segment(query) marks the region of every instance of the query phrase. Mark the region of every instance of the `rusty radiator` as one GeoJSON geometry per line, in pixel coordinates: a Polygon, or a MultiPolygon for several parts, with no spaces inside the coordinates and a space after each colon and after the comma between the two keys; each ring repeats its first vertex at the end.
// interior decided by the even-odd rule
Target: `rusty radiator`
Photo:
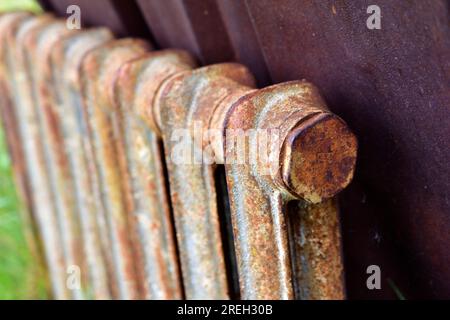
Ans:
{"type": "Polygon", "coordinates": [[[62,299],[345,299],[345,291],[337,194],[350,183],[355,168],[357,141],[343,120],[330,112],[316,87],[303,79],[258,89],[252,75],[245,66],[233,62],[200,67],[187,51],[177,50],[154,51],[148,41],[137,39],[117,39],[105,28],[68,30],[64,21],[49,15],[34,16],[25,12],[0,15],[0,107],[20,192],[27,206],[29,225],[34,226],[34,241],[42,245],[54,297],[62,299]]]}

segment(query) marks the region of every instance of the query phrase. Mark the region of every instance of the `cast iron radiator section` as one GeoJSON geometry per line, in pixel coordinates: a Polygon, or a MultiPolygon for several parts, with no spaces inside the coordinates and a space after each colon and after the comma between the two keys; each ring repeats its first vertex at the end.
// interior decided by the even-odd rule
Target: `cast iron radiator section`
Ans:
{"type": "Polygon", "coordinates": [[[25,12],[0,15],[0,109],[14,166],[16,183],[26,206],[26,217],[36,243],[42,245],[54,297],[62,299],[345,299],[338,206],[335,197],[351,181],[356,161],[357,141],[343,120],[329,111],[315,86],[305,81],[294,81],[257,89],[254,78],[245,66],[233,62],[199,67],[189,53],[181,50],[153,51],[150,42],[138,39],[117,39],[105,28],[68,31],[64,21],[47,14],[35,16],[25,12]]]}

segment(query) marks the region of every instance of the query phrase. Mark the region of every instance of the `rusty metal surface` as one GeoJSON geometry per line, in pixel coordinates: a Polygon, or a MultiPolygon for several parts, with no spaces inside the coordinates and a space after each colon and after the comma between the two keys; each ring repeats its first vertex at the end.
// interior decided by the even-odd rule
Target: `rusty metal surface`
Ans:
{"type": "MultiPolygon", "coordinates": [[[[50,53],[54,43],[63,37],[75,33],[66,28],[65,21],[57,20],[51,21],[28,35],[25,41],[24,49],[27,68],[26,72],[30,75],[35,112],[39,123],[41,137],[46,160],[46,169],[50,179],[50,184],[54,198],[57,215],[57,222],[61,236],[64,253],[64,265],[66,270],[72,266],[78,266],[84,274],[84,256],[82,252],[82,240],[79,228],[79,222],[76,203],[74,196],[74,185],[69,172],[67,159],[62,141],[60,124],[57,120],[55,94],[52,84],[52,78],[49,60],[50,53]]],[[[74,299],[83,299],[82,290],[71,290],[74,299]]]]}
{"type": "Polygon", "coordinates": [[[243,299],[345,299],[339,211],[335,196],[350,183],[355,167],[357,147],[356,138],[343,120],[329,111],[317,88],[307,81],[292,81],[257,90],[253,75],[245,66],[235,63],[219,64],[195,69],[196,63],[187,52],[176,50],[152,52],[149,42],[136,39],[113,40],[110,32],[104,29],[69,31],[62,21],[46,15],[10,22],[5,33],[9,47],[4,58],[3,78],[7,79],[17,112],[18,122],[36,215],[45,246],[48,265],[56,298],[137,299],[227,299],[239,296],[243,299]],[[72,265],[80,266],[84,275],[83,291],[69,291],[66,285],[66,268],[72,265]],[[260,151],[259,132],[275,134],[260,151]],[[234,270],[239,273],[240,292],[234,292],[234,270]],[[229,239],[234,238],[237,266],[233,267],[234,248],[226,246],[229,239]],[[221,183],[228,189],[230,208],[222,200],[226,195],[221,183]],[[219,181],[221,169],[226,171],[226,181],[219,181]],[[232,232],[228,233],[226,223],[231,218],[232,232]]]}
{"type": "Polygon", "coordinates": [[[36,275],[45,277],[45,264],[41,237],[39,233],[36,217],[36,212],[34,207],[33,198],[30,187],[30,180],[26,165],[25,157],[20,135],[18,118],[13,101],[12,90],[9,80],[10,75],[8,71],[7,60],[8,54],[7,50],[6,35],[8,29],[14,25],[31,17],[29,13],[18,12],[9,14],[0,15],[0,116],[13,169],[13,177],[22,205],[20,210],[24,232],[27,244],[33,257],[36,262],[35,270],[37,271],[36,275]]]}
{"type": "Polygon", "coordinates": [[[163,163],[162,142],[158,134],[160,132],[154,115],[154,102],[156,93],[164,81],[175,73],[190,69],[196,65],[188,53],[182,51],[168,50],[167,51],[153,52],[123,65],[119,73],[116,85],[118,116],[117,126],[119,131],[117,135],[120,152],[126,159],[123,169],[128,177],[129,181],[128,192],[132,198],[133,207],[130,213],[134,215],[141,245],[140,249],[145,259],[146,282],[148,298],[155,299],[179,299],[183,297],[182,286],[178,261],[176,243],[166,187],[166,178],[164,174],[163,163]]]}
{"type": "MultiPolygon", "coordinates": [[[[279,153],[272,161],[278,171],[269,175],[262,173],[263,163],[225,164],[231,204],[233,223],[243,299],[293,299],[295,287],[305,288],[306,293],[296,298],[309,299],[340,299],[345,297],[339,226],[336,222],[337,208],[322,207],[321,201],[332,197],[344,188],[352,179],[356,156],[356,140],[342,120],[328,112],[316,88],[305,82],[291,82],[257,90],[242,97],[231,107],[225,128],[237,130],[262,129],[279,129],[279,136],[273,143],[283,143],[279,153]],[[303,204],[300,210],[290,215],[300,215],[301,228],[293,227],[290,241],[294,250],[298,246],[297,239],[309,240],[298,250],[289,253],[288,244],[286,206],[289,200],[300,199],[312,205],[303,204]],[[300,256],[299,283],[292,283],[290,255],[300,256]],[[326,215],[330,218],[328,225],[314,216],[326,215]]],[[[236,157],[237,143],[232,143],[225,152],[225,159],[236,157]]],[[[248,137],[245,159],[251,159],[253,141],[248,137]]]]}
{"type": "MultiPolygon", "coordinates": [[[[261,85],[305,78],[319,86],[332,111],[343,117],[362,140],[361,160],[352,183],[342,196],[342,208],[345,262],[350,276],[346,279],[350,298],[398,298],[389,283],[390,279],[408,298],[450,297],[448,238],[449,220],[449,200],[448,140],[449,134],[448,114],[449,97],[448,93],[449,29],[448,25],[449,5],[446,0],[378,1],[382,14],[382,30],[366,29],[367,7],[373,3],[367,0],[358,1],[254,0],[231,1],[217,0],[222,19],[217,19],[217,25],[209,27],[209,33],[214,35],[219,28],[228,34],[235,60],[248,66],[261,85]],[[383,290],[368,290],[365,285],[366,274],[363,270],[372,264],[378,264],[384,271],[383,290]]],[[[148,22],[160,47],[194,48],[201,27],[189,34],[189,25],[202,24],[201,15],[187,17],[186,10],[164,10],[165,1],[158,1],[156,5],[141,5],[142,13],[152,18],[148,22]]],[[[209,38],[211,47],[223,45],[222,37],[209,38]]],[[[205,59],[214,59],[218,56],[212,51],[205,59]]],[[[184,1],[183,7],[191,3],[184,1]]]]}
{"type": "Polygon", "coordinates": [[[0,58],[0,88],[1,92],[0,99],[1,117],[9,152],[11,156],[11,160],[14,167],[13,173],[15,174],[14,178],[20,193],[22,199],[27,205],[27,209],[31,216],[32,204],[28,188],[28,179],[23,156],[23,151],[20,142],[20,135],[11,95],[11,91],[9,87],[8,76],[9,76],[6,63],[7,52],[6,39],[5,35],[11,25],[30,17],[30,15],[26,13],[14,13],[7,15],[0,15],[0,39],[1,43],[0,58]]]}
{"type": "Polygon", "coordinates": [[[64,299],[70,296],[65,284],[65,266],[64,253],[58,221],[54,195],[50,183],[50,178],[47,171],[48,167],[45,150],[41,136],[42,130],[37,113],[34,97],[32,93],[33,81],[30,77],[25,46],[27,39],[54,20],[49,14],[37,17],[32,17],[16,23],[10,26],[6,33],[8,48],[8,54],[6,58],[6,63],[10,77],[11,89],[14,103],[17,113],[20,134],[23,145],[26,164],[29,175],[31,189],[35,206],[36,218],[44,245],[46,259],[54,295],[58,299],[64,299]]]}
{"type": "Polygon", "coordinates": [[[293,201],[288,204],[287,213],[288,227],[291,238],[291,256],[293,268],[294,290],[295,297],[302,300],[337,299],[346,299],[343,262],[341,258],[342,252],[339,209],[337,199],[333,198],[314,205],[302,203],[301,201],[293,201]]]}
{"type": "Polygon", "coordinates": [[[194,151],[187,159],[183,159],[178,163],[173,157],[176,151],[177,139],[183,138],[177,130],[187,130],[193,138],[195,129],[208,130],[209,118],[220,100],[226,97],[237,84],[252,86],[254,82],[250,73],[243,66],[232,64],[224,64],[185,72],[174,76],[163,85],[159,99],[160,126],[164,143],[169,176],[171,196],[177,233],[185,290],[187,299],[225,299],[229,297],[229,291],[223,250],[221,240],[213,167],[204,163],[202,157],[204,144],[202,140],[194,142],[194,151]],[[194,159],[189,158],[194,155],[194,159]]]}
{"type": "Polygon", "coordinates": [[[91,136],[88,142],[92,144],[96,169],[99,175],[99,185],[101,192],[101,198],[106,210],[106,219],[110,234],[110,243],[112,247],[115,274],[117,278],[119,298],[124,299],[138,299],[147,295],[144,291],[144,276],[142,258],[139,254],[137,241],[134,233],[128,233],[132,225],[131,217],[127,214],[129,206],[128,200],[123,191],[122,178],[116,146],[114,138],[114,104],[113,100],[115,76],[122,64],[146,53],[150,48],[148,43],[134,39],[123,39],[110,42],[93,50],[86,55],[81,68],[81,79],[86,119],[91,136]]]}
{"type": "Polygon", "coordinates": [[[101,203],[95,201],[97,190],[93,190],[92,178],[96,176],[90,174],[91,169],[88,162],[83,141],[87,136],[87,132],[81,116],[83,111],[78,71],[84,56],[91,50],[112,39],[111,33],[106,29],[94,29],[79,32],[65,37],[53,45],[49,64],[51,72],[49,76],[52,81],[54,98],[56,122],[61,126],[61,138],[63,139],[64,151],[68,159],[68,170],[69,179],[73,179],[74,196],[76,200],[86,261],[88,270],[82,269],[82,274],[88,274],[89,278],[86,295],[95,297],[97,299],[106,299],[111,297],[114,285],[112,273],[112,261],[106,227],[104,209],[101,203]]]}
{"type": "Polygon", "coordinates": [[[382,13],[382,30],[370,30],[364,26],[369,15],[365,12],[371,1],[323,1],[317,2],[292,0],[274,1],[246,0],[247,6],[272,79],[276,82],[305,78],[319,86],[332,111],[346,119],[361,141],[360,160],[354,182],[341,198],[348,288],[350,298],[397,298],[390,285],[389,280],[408,298],[450,298],[450,254],[448,247],[450,240],[450,203],[448,199],[450,188],[450,154],[449,150],[450,122],[448,107],[450,103],[448,63],[450,54],[449,2],[444,0],[377,1],[382,13]],[[378,264],[383,271],[382,286],[387,290],[367,290],[364,280],[366,276],[364,271],[370,264],[378,264]]]}
{"type": "MultiPolygon", "coordinates": [[[[206,297],[226,293],[220,286],[220,278],[225,272],[221,249],[213,246],[220,241],[218,223],[215,190],[213,180],[213,166],[204,164],[203,153],[206,141],[194,141],[193,159],[194,163],[177,163],[173,158],[177,142],[172,135],[181,129],[188,129],[192,136],[196,128],[205,130],[209,128],[247,130],[259,128],[266,129],[279,129],[285,140],[278,163],[283,170],[270,187],[257,172],[264,164],[254,167],[248,165],[227,165],[226,159],[233,156],[234,149],[226,150],[225,159],[241,287],[241,294],[244,299],[293,299],[293,287],[283,200],[294,196],[313,203],[318,203],[335,195],[349,183],[353,174],[356,156],[356,141],[343,122],[328,112],[316,89],[305,83],[295,83],[254,91],[254,81],[246,69],[233,63],[202,68],[194,71],[181,73],[168,81],[161,90],[161,104],[159,108],[173,203],[187,296],[197,298],[195,294],[210,281],[219,285],[206,297]],[[206,278],[211,277],[203,283],[193,282],[189,287],[189,279],[206,278]],[[189,269],[194,260],[198,261],[194,270],[189,269]],[[234,107],[232,103],[244,95],[234,107]],[[214,261],[211,256],[219,258],[214,261]]],[[[310,224],[315,242],[323,246],[323,252],[313,245],[307,247],[313,268],[301,271],[307,274],[300,286],[310,285],[311,289],[303,298],[333,299],[345,297],[342,268],[339,225],[336,221],[337,211],[313,206],[304,214],[329,214],[334,223],[324,224],[322,220],[310,224]],[[322,282],[315,283],[313,278],[321,272],[322,282]],[[319,272],[325,266],[329,269],[319,272]]]]}

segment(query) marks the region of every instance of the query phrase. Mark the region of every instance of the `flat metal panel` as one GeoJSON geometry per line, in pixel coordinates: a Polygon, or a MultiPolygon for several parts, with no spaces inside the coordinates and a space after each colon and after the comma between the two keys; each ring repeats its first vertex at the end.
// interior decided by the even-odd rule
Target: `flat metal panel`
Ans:
{"type": "Polygon", "coordinates": [[[81,11],[82,27],[94,26],[104,26],[110,28],[112,32],[118,36],[127,36],[150,37],[149,31],[139,10],[134,0],[46,0],[39,0],[43,7],[54,12],[59,16],[64,17],[68,17],[67,8],[72,5],[76,5],[80,7],[81,11]]]}
{"type": "Polygon", "coordinates": [[[154,35],[156,43],[159,47],[166,48],[170,47],[189,50],[198,60],[204,64],[209,64],[234,60],[234,53],[220,13],[219,9],[215,0],[204,0],[200,1],[192,0],[168,0],[164,1],[150,0],[137,0],[144,16],[154,35]]]}

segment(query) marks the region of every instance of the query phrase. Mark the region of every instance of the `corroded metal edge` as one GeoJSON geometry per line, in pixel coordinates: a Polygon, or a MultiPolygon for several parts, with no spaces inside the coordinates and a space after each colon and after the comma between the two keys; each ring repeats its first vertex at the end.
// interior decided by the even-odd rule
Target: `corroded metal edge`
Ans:
{"type": "MultiPolygon", "coordinates": [[[[254,91],[254,78],[243,66],[236,64],[221,64],[190,71],[194,64],[175,70],[161,70],[160,77],[148,82],[132,78],[142,75],[138,60],[129,61],[143,56],[146,62],[149,45],[138,40],[126,39],[103,44],[88,53],[81,66],[81,77],[74,82],[82,92],[82,106],[87,135],[84,141],[92,171],[98,177],[91,186],[98,191],[97,204],[104,208],[109,239],[105,242],[112,244],[112,258],[119,299],[151,297],[152,284],[144,268],[151,259],[145,256],[145,241],[136,230],[148,223],[130,214],[142,212],[142,206],[136,196],[136,168],[142,159],[129,157],[137,150],[160,156],[158,133],[162,136],[168,168],[184,284],[187,298],[229,298],[220,233],[214,175],[215,166],[225,162],[243,298],[268,299],[336,299],[345,297],[338,216],[338,209],[332,197],[348,185],[353,175],[357,146],[356,139],[342,120],[328,111],[316,88],[305,81],[293,81],[254,91]],[[272,174],[263,173],[269,164],[262,162],[239,164],[227,161],[234,158],[236,144],[228,145],[229,129],[241,132],[254,129],[277,130],[278,136],[272,147],[277,151],[273,160],[277,170],[272,174]],[[193,139],[195,163],[177,163],[173,157],[176,146],[172,137],[179,130],[187,130],[192,136],[197,130],[220,129],[222,141],[213,145],[214,161],[201,157],[211,141],[193,139]],[[144,124],[144,130],[129,121],[130,114],[137,115],[144,124]],[[137,143],[148,132],[150,139],[144,147],[138,144],[132,150],[130,141],[137,143]],[[288,205],[298,199],[297,205],[288,205]],[[139,67],[130,71],[129,66],[139,67]]],[[[67,294],[62,270],[75,261],[77,243],[72,237],[76,232],[70,224],[77,219],[72,208],[71,193],[60,193],[58,189],[70,189],[69,166],[61,132],[56,122],[58,104],[55,93],[51,93],[55,71],[48,67],[50,50],[57,40],[72,34],[51,18],[34,18],[34,22],[15,31],[8,41],[14,44],[17,37],[19,63],[8,57],[8,67],[15,71],[14,80],[19,112],[26,117],[28,128],[21,124],[20,134],[31,138],[25,148],[25,153],[36,157],[36,165],[26,161],[32,175],[31,184],[37,201],[48,200],[47,206],[42,205],[38,214],[41,228],[50,247],[46,250],[49,267],[55,271],[54,282],[56,297],[64,298],[67,294]],[[45,59],[35,66],[30,62],[42,55],[45,59]],[[54,240],[62,238],[62,247],[54,240]]],[[[155,159],[159,166],[145,172],[159,177],[159,194],[163,193],[161,159],[155,159]]],[[[245,136],[245,151],[250,159],[254,142],[245,136]]],[[[158,221],[168,221],[167,207],[161,210],[165,216],[158,221]]],[[[169,294],[179,295],[179,287],[169,294]]],[[[170,248],[173,263],[173,244],[170,248]]],[[[175,276],[173,283],[180,285],[175,276]]]]}
{"type": "Polygon", "coordinates": [[[48,286],[47,280],[47,276],[44,258],[44,244],[40,235],[35,206],[31,189],[30,179],[25,158],[25,152],[21,141],[21,137],[17,112],[14,102],[14,93],[11,84],[8,63],[8,57],[7,32],[12,28],[26,20],[31,18],[32,14],[25,12],[13,12],[15,13],[0,14],[0,117],[4,131],[7,145],[12,164],[14,182],[18,192],[21,203],[20,215],[22,220],[25,238],[31,253],[36,263],[33,268],[36,276],[45,280],[45,285],[48,286]]]}
{"type": "Polygon", "coordinates": [[[29,76],[26,55],[25,45],[27,38],[55,19],[50,14],[29,18],[19,24],[10,27],[6,34],[8,46],[8,52],[7,63],[9,71],[14,99],[14,103],[17,111],[17,117],[21,119],[19,123],[19,130],[24,149],[26,165],[30,178],[30,182],[37,219],[44,245],[47,265],[55,299],[66,299],[70,297],[66,284],[64,256],[60,231],[58,227],[56,210],[53,191],[49,182],[50,180],[47,170],[48,166],[42,141],[41,128],[36,111],[32,94],[32,80],[29,76]]]}
{"type": "Polygon", "coordinates": [[[179,270],[176,244],[166,186],[166,178],[164,174],[163,161],[164,156],[161,150],[162,142],[158,136],[153,104],[157,90],[167,78],[179,72],[193,68],[195,63],[187,52],[176,50],[165,50],[157,52],[150,52],[144,56],[131,61],[123,65],[118,73],[116,87],[116,99],[117,113],[116,130],[118,155],[122,156],[121,167],[123,176],[128,177],[128,181],[126,193],[130,198],[132,209],[129,213],[134,215],[136,228],[134,232],[138,233],[141,254],[144,258],[148,299],[183,299],[182,285],[179,270]]]}
{"type": "MultiPolygon", "coordinates": [[[[340,299],[345,297],[339,225],[337,221],[338,207],[321,202],[332,197],[349,183],[354,171],[357,146],[356,140],[343,121],[328,111],[316,88],[305,81],[296,81],[272,86],[249,93],[236,101],[230,108],[226,124],[227,133],[229,129],[277,129],[279,152],[273,160],[277,170],[272,174],[260,173],[264,165],[258,162],[251,164],[225,164],[231,205],[241,283],[243,299],[291,299],[295,297],[293,288],[308,288],[307,293],[296,298],[311,299],[340,299]],[[286,204],[295,198],[318,204],[304,205],[290,213],[297,223],[293,223],[289,240],[286,204]],[[292,262],[293,257],[297,257],[296,262],[292,262]],[[310,179],[311,174],[318,178],[310,179]],[[292,273],[292,265],[296,272],[292,273]],[[302,140],[297,144],[292,142],[302,140]]],[[[234,157],[236,144],[226,144],[225,159],[234,157]]],[[[252,142],[246,141],[246,154],[250,156],[252,142]]]]}
{"type": "Polygon", "coordinates": [[[114,86],[115,76],[121,65],[144,54],[150,49],[150,45],[146,42],[134,39],[123,39],[109,42],[93,50],[86,55],[81,68],[81,87],[83,95],[86,118],[89,127],[91,148],[94,152],[94,159],[99,178],[101,194],[106,211],[108,228],[109,228],[114,262],[115,274],[117,278],[119,295],[119,299],[139,299],[146,295],[143,286],[145,277],[143,269],[143,258],[139,254],[139,245],[135,233],[131,232],[133,224],[132,217],[128,215],[130,204],[124,193],[121,174],[114,135],[114,86]]]}
{"type": "MultiPolygon", "coordinates": [[[[84,275],[84,256],[82,252],[82,239],[79,230],[79,223],[74,195],[74,187],[68,171],[68,163],[62,140],[60,124],[57,120],[56,109],[55,92],[51,82],[51,70],[49,66],[49,58],[52,47],[60,39],[77,31],[67,30],[64,20],[51,20],[34,31],[29,33],[24,41],[25,61],[31,81],[31,87],[35,111],[38,120],[50,183],[55,202],[59,232],[61,237],[64,254],[64,267],[66,273],[70,273],[72,268],[79,268],[84,275]]],[[[73,299],[83,299],[82,288],[71,287],[67,286],[73,299]]]]}
{"type": "Polygon", "coordinates": [[[170,183],[172,204],[173,205],[181,263],[186,294],[187,299],[229,299],[229,289],[224,254],[222,246],[214,178],[214,162],[209,164],[202,160],[204,141],[199,141],[194,138],[194,130],[205,130],[209,128],[210,118],[220,101],[228,96],[238,84],[254,87],[254,79],[245,67],[231,63],[206,67],[180,73],[174,76],[163,85],[159,98],[160,125],[164,143],[170,183]],[[174,158],[176,151],[177,143],[174,139],[191,138],[194,145],[194,159],[184,159],[191,163],[178,163],[174,158]],[[185,137],[177,136],[179,130],[184,131],[185,137]]]}
{"type": "Polygon", "coordinates": [[[89,165],[84,140],[87,135],[85,126],[80,116],[83,112],[82,101],[79,84],[79,69],[83,58],[88,52],[113,38],[109,30],[102,28],[84,30],[64,37],[53,45],[49,64],[51,84],[54,88],[54,97],[55,116],[61,127],[61,137],[68,164],[66,169],[68,177],[73,180],[74,196],[76,200],[78,217],[80,224],[80,230],[83,240],[83,252],[86,258],[87,272],[82,271],[86,279],[86,297],[92,296],[97,299],[109,299],[115,295],[116,287],[113,275],[108,233],[104,231],[106,227],[104,221],[104,209],[101,203],[95,201],[95,192],[93,180],[97,176],[89,173],[93,167],[89,165]]]}

